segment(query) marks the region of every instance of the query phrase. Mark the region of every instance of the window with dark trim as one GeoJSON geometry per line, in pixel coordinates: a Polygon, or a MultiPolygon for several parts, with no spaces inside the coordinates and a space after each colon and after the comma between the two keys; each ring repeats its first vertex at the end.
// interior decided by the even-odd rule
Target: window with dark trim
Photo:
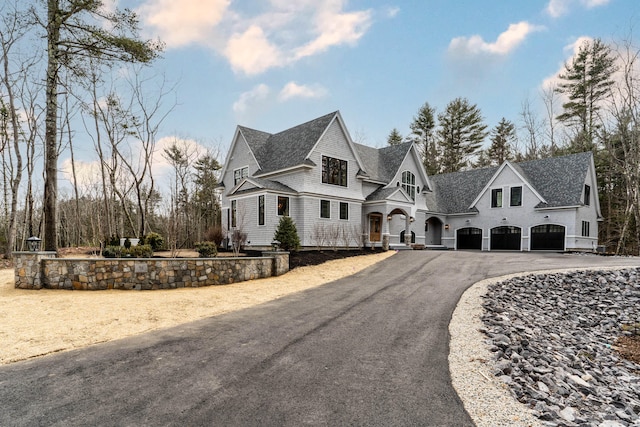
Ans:
{"type": "Polygon", "coordinates": [[[261,225],[265,225],[265,196],[263,195],[259,195],[258,198],[258,225],[263,226],[261,225]]]}
{"type": "Polygon", "coordinates": [[[340,202],[339,209],[340,207],[340,219],[343,220],[348,220],[349,218],[349,204],[345,202],[340,202]]]}
{"type": "Polygon", "coordinates": [[[590,222],[586,221],[582,221],[582,236],[585,237],[589,237],[590,235],[590,222]]]}
{"type": "Polygon", "coordinates": [[[237,225],[237,202],[236,200],[232,200],[231,203],[231,225],[232,227],[236,227],[237,225]]]}
{"type": "Polygon", "coordinates": [[[511,187],[510,190],[510,206],[522,206],[522,188],[523,187],[520,186],[516,187],[511,187]]]}
{"type": "Polygon", "coordinates": [[[248,167],[245,167],[234,170],[234,185],[236,185],[241,181],[248,176],[248,167]]]}
{"type": "Polygon", "coordinates": [[[323,218],[330,218],[330,201],[328,200],[321,200],[320,203],[320,217],[323,218]]]}
{"type": "Polygon", "coordinates": [[[584,189],[584,204],[587,206],[591,205],[590,204],[590,186],[585,184],[584,189]]]}
{"type": "Polygon", "coordinates": [[[411,198],[413,200],[415,200],[416,193],[415,176],[411,171],[402,171],[402,187],[407,193],[411,198]]]}
{"type": "Polygon", "coordinates": [[[322,183],[342,186],[347,187],[347,161],[326,156],[322,156],[322,183]]]}
{"type": "Polygon", "coordinates": [[[491,207],[494,208],[500,208],[503,206],[502,201],[503,191],[500,187],[500,189],[492,189],[491,194],[491,207]]]}
{"type": "Polygon", "coordinates": [[[289,197],[282,196],[278,196],[277,201],[277,208],[278,216],[289,216],[289,197]]]}

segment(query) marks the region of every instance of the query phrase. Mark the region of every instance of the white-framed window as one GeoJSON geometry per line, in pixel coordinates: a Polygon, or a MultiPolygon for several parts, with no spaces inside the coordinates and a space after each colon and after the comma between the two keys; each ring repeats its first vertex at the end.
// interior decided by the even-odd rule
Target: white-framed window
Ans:
{"type": "Polygon", "coordinates": [[[341,220],[348,220],[349,218],[349,204],[346,202],[340,202],[339,209],[340,211],[339,215],[341,220]]]}
{"type": "Polygon", "coordinates": [[[277,201],[277,212],[278,216],[289,216],[289,197],[283,196],[278,196],[277,201]]]}
{"type": "Polygon", "coordinates": [[[320,200],[320,218],[326,218],[326,219],[330,218],[330,201],[328,200],[320,200]]]}
{"type": "Polygon", "coordinates": [[[591,205],[590,204],[590,185],[585,184],[584,189],[584,204],[587,206],[591,205]]]}
{"type": "Polygon", "coordinates": [[[590,235],[590,222],[588,221],[582,221],[582,236],[585,237],[589,237],[590,235]]]}
{"type": "Polygon", "coordinates": [[[501,208],[503,205],[503,192],[502,188],[491,189],[491,207],[494,208],[501,208]]]}
{"type": "Polygon", "coordinates": [[[239,168],[234,170],[234,186],[238,184],[241,181],[248,176],[248,172],[249,170],[248,166],[244,166],[246,167],[239,168]]]}
{"type": "Polygon", "coordinates": [[[322,183],[323,183],[347,187],[347,161],[322,155],[322,183]]]}
{"type": "Polygon", "coordinates": [[[415,200],[416,193],[415,176],[411,171],[403,171],[402,174],[402,187],[407,193],[411,198],[413,200],[415,200]]]}
{"type": "Polygon", "coordinates": [[[237,202],[236,200],[232,200],[231,203],[231,227],[236,227],[237,225],[237,202]]]}
{"type": "Polygon", "coordinates": [[[510,206],[515,207],[516,207],[522,206],[522,188],[521,186],[517,186],[515,187],[511,187],[510,190],[510,206]]]}
{"type": "Polygon", "coordinates": [[[258,225],[261,226],[265,225],[265,195],[259,195],[258,198],[258,205],[257,209],[258,215],[258,225]]]}

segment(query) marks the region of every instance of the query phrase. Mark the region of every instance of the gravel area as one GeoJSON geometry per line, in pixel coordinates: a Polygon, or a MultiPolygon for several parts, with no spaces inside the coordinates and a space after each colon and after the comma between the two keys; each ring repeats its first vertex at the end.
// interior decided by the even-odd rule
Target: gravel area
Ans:
{"type": "Polygon", "coordinates": [[[449,327],[451,337],[449,361],[453,384],[469,413],[478,426],[638,426],[640,422],[636,416],[640,383],[637,366],[620,359],[611,348],[622,323],[638,316],[636,300],[640,295],[636,270],[630,269],[607,273],[600,271],[577,273],[573,269],[504,276],[483,281],[474,285],[462,296],[449,327]],[[488,311],[483,308],[483,297],[488,293],[493,297],[485,303],[488,311]]]}

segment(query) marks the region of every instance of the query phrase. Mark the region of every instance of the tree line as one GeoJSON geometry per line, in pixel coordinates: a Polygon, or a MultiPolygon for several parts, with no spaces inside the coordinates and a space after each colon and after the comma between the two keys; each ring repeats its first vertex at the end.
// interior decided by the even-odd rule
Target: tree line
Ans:
{"type": "Polygon", "coordinates": [[[163,44],[158,40],[141,40],[136,14],[127,9],[110,9],[100,0],[52,0],[26,3],[17,0],[0,5],[0,148],[3,190],[0,245],[5,256],[10,257],[12,251],[24,249],[24,242],[28,236],[42,236],[46,250],[69,246],[97,246],[119,237],[143,237],[153,232],[162,234],[171,248],[192,247],[219,223],[219,204],[214,192],[220,167],[217,147],[186,143],[176,138],[162,148],[158,147],[160,126],[175,106],[174,91],[161,76],[153,75],[150,65],[162,54],[163,44]],[[172,169],[171,188],[160,188],[153,168],[159,151],[172,169]],[[69,190],[58,188],[61,154],[68,156],[69,190]],[[79,151],[93,153],[97,161],[88,163],[77,160],[79,151]]]}
{"type": "Polygon", "coordinates": [[[485,124],[480,108],[463,97],[454,99],[439,113],[428,102],[421,106],[409,125],[411,133],[405,138],[396,127],[388,134],[387,143],[393,145],[409,140],[415,141],[420,148],[425,169],[431,175],[499,165],[506,160],[518,162],[535,159],[590,151],[594,154],[602,212],[604,219],[599,229],[599,242],[616,254],[640,254],[640,67],[638,63],[640,49],[635,45],[632,36],[608,45],[600,39],[586,40],[579,46],[577,54],[566,63],[556,83],[541,91],[540,98],[544,113],[539,115],[529,99],[523,102],[517,122],[503,118],[491,129],[485,124]],[[487,136],[490,142],[485,148],[487,136]]]}

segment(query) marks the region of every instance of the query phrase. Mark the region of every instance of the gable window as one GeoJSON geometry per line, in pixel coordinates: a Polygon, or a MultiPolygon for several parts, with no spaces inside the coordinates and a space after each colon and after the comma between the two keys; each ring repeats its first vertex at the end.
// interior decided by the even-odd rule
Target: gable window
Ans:
{"type": "Polygon", "coordinates": [[[320,217],[323,218],[330,218],[330,201],[328,200],[321,200],[320,203],[320,217]]]}
{"type": "Polygon", "coordinates": [[[236,185],[241,181],[248,176],[248,167],[249,166],[237,169],[234,170],[234,185],[236,185]]]}
{"type": "Polygon", "coordinates": [[[322,183],[324,183],[346,187],[347,185],[347,161],[326,156],[322,156],[322,183]]]}
{"type": "Polygon", "coordinates": [[[263,195],[259,195],[258,198],[258,225],[265,225],[265,196],[263,195]]]}
{"type": "Polygon", "coordinates": [[[278,195],[277,204],[277,208],[278,216],[289,216],[289,197],[279,196],[278,195]]]}
{"type": "Polygon", "coordinates": [[[510,206],[522,206],[522,188],[523,187],[520,186],[516,187],[511,187],[510,190],[510,206]]]}
{"type": "Polygon", "coordinates": [[[407,193],[411,198],[413,200],[415,200],[416,193],[415,176],[411,171],[404,171],[402,174],[402,187],[407,193]]]}
{"type": "Polygon", "coordinates": [[[591,205],[590,204],[590,186],[585,184],[584,189],[584,204],[587,206],[591,205]]]}
{"type": "Polygon", "coordinates": [[[587,221],[582,221],[582,236],[585,237],[589,237],[590,235],[590,223],[587,221]]]}
{"type": "Polygon", "coordinates": [[[349,218],[349,207],[348,203],[344,202],[340,202],[339,208],[340,212],[340,219],[343,220],[348,220],[349,218]]]}
{"type": "Polygon", "coordinates": [[[236,227],[237,225],[237,202],[236,200],[232,200],[231,203],[231,227],[236,227]]]}
{"type": "Polygon", "coordinates": [[[491,207],[494,208],[501,208],[503,204],[502,205],[503,190],[501,189],[492,189],[491,194],[491,207]]]}

